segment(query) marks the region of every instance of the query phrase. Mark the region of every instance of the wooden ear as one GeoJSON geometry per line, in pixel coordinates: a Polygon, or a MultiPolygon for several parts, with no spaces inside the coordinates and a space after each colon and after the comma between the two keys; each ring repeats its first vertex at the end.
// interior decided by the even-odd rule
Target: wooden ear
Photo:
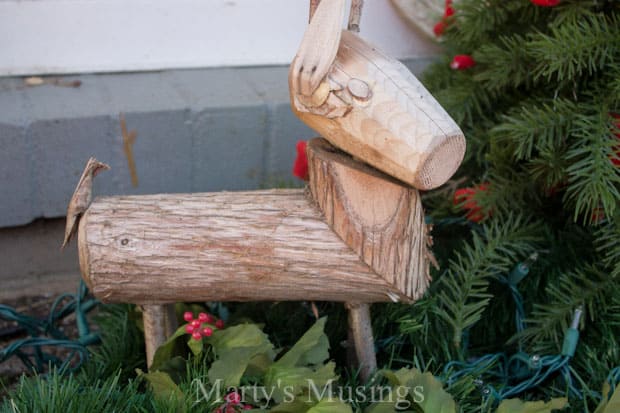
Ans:
{"type": "Polygon", "coordinates": [[[336,56],[340,42],[342,27],[345,11],[345,0],[322,0],[312,17],[291,67],[289,76],[291,77],[297,92],[306,96],[311,96],[324,78],[332,65],[336,56]]]}

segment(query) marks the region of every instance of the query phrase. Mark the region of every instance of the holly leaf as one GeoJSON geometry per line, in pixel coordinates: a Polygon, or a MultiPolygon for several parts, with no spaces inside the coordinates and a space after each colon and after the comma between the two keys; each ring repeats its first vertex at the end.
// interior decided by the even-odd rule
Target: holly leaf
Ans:
{"type": "Polygon", "coordinates": [[[213,384],[221,379],[223,386],[239,386],[242,376],[251,365],[255,370],[264,371],[266,366],[275,356],[273,346],[266,335],[254,324],[242,324],[221,330],[217,330],[209,340],[217,359],[211,366],[207,375],[213,384]]]}
{"type": "Polygon", "coordinates": [[[553,411],[565,408],[568,404],[568,400],[565,398],[554,398],[547,402],[541,401],[535,401],[533,402],[529,401],[525,402],[519,399],[507,399],[502,401],[495,413],[549,413],[553,411]]]}
{"type": "Polygon", "coordinates": [[[201,354],[203,349],[203,339],[197,340],[192,337],[190,337],[187,343],[188,346],[194,355],[195,356],[197,356],[201,354]]]}
{"type": "Polygon", "coordinates": [[[429,372],[423,373],[414,368],[408,369],[403,368],[397,371],[393,371],[385,370],[381,372],[383,376],[387,378],[392,387],[392,395],[391,399],[378,402],[371,405],[364,411],[367,413],[377,413],[392,412],[396,409],[408,409],[414,404],[425,413],[457,413],[456,404],[452,398],[452,396],[443,389],[443,384],[429,372]]]}
{"type": "Polygon", "coordinates": [[[396,410],[396,404],[393,400],[392,402],[378,402],[371,405],[364,410],[364,413],[394,413],[396,410]]]}
{"type": "Polygon", "coordinates": [[[612,413],[620,411],[620,385],[616,386],[616,387],[611,398],[608,398],[610,393],[611,387],[606,381],[603,387],[602,399],[599,405],[594,413],[612,413]]]}
{"type": "Polygon", "coordinates": [[[231,349],[246,347],[269,347],[273,355],[273,346],[264,332],[255,324],[241,324],[221,330],[216,330],[209,340],[209,342],[212,346],[216,356],[220,355],[231,349]]]}
{"type": "Polygon", "coordinates": [[[323,317],[316,322],[297,342],[290,350],[275,363],[278,367],[290,367],[320,364],[329,358],[329,343],[328,339],[324,333],[324,329],[327,317],[323,317]]]}
{"type": "Polygon", "coordinates": [[[315,399],[321,399],[321,396],[331,396],[328,385],[337,378],[335,371],[335,363],[330,362],[314,370],[309,367],[285,367],[272,365],[265,376],[265,388],[273,389],[272,398],[279,404],[290,394],[297,396],[308,391],[309,397],[316,396],[315,399]]]}
{"type": "MultiPolygon", "coordinates": [[[[273,407],[269,412],[286,413],[352,413],[352,408],[338,398],[326,398],[318,401],[314,400],[308,395],[304,395],[291,401],[284,402],[273,407]]],[[[393,410],[389,412],[393,413],[393,410]]]]}
{"type": "Polygon", "coordinates": [[[307,410],[307,413],[352,413],[352,408],[340,400],[336,398],[328,398],[319,401],[316,405],[307,410]]]}
{"type": "Polygon", "coordinates": [[[217,360],[213,362],[208,372],[208,377],[212,383],[216,383],[220,381],[224,387],[232,387],[239,386],[242,377],[254,357],[261,353],[267,352],[269,349],[264,346],[259,346],[255,347],[243,347],[230,349],[223,353],[217,360]]]}
{"type": "Polygon", "coordinates": [[[306,413],[310,406],[310,404],[307,400],[303,400],[299,398],[297,398],[289,402],[284,402],[280,404],[276,405],[268,411],[275,413],[306,413]]]}
{"type": "Polygon", "coordinates": [[[156,398],[168,400],[172,399],[175,400],[182,400],[183,394],[181,390],[167,373],[158,371],[147,373],[142,372],[140,369],[137,369],[138,376],[146,379],[152,392],[156,398]]]}
{"type": "Polygon", "coordinates": [[[159,370],[161,366],[169,360],[175,355],[176,351],[177,338],[187,334],[185,330],[185,324],[177,329],[173,335],[168,338],[165,343],[158,347],[154,355],[153,360],[151,367],[150,366],[151,371],[159,370]]]}

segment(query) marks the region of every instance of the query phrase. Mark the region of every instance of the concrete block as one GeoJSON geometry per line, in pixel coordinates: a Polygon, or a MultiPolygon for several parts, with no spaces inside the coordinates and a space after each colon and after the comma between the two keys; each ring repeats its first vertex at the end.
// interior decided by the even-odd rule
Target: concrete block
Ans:
{"type": "Polygon", "coordinates": [[[138,179],[138,187],[133,187],[131,183],[131,177],[126,156],[122,149],[120,121],[116,119],[114,130],[115,145],[113,163],[114,173],[118,180],[117,194],[134,194],[188,192],[191,190],[192,172],[192,144],[190,115],[188,111],[178,110],[174,111],[139,113],[127,113],[125,117],[128,132],[136,131],[137,135],[132,151],[135,162],[138,179]]]}
{"type": "Polygon", "coordinates": [[[62,79],[67,81],[78,80],[82,82],[80,87],[64,87],[47,84],[28,88],[23,91],[28,104],[29,118],[32,122],[47,120],[98,117],[109,114],[110,106],[106,99],[102,82],[105,76],[100,75],[69,76],[62,79]]]}
{"type": "Polygon", "coordinates": [[[97,78],[101,84],[108,106],[108,114],[128,113],[132,112],[141,113],[172,111],[181,110],[191,105],[172,84],[174,76],[169,72],[151,72],[138,74],[117,74],[113,76],[101,76],[97,78]]]}
{"type": "Polygon", "coordinates": [[[265,185],[269,187],[296,186],[301,186],[305,184],[302,181],[292,175],[292,169],[294,161],[296,157],[296,143],[301,140],[308,140],[317,136],[317,133],[305,125],[293,114],[288,101],[271,107],[272,115],[271,131],[269,135],[268,152],[267,156],[265,185]]]}
{"type": "Polygon", "coordinates": [[[62,292],[76,292],[79,284],[79,262],[75,240],[62,251],[60,249],[64,233],[64,218],[54,220],[38,220],[29,225],[11,228],[0,228],[0,286],[0,303],[6,300],[18,298],[22,296],[45,295],[49,296],[58,294],[62,292]]]}
{"type": "MultiPolygon", "coordinates": [[[[21,79],[15,78],[0,78],[0,124],[16,126],[23,126],[27,125],[29,121],[26,96],[26,88],[21,79]]],[[[0,137],[4,135],[0,131],[0,137]]]]}
{"type": "Polygon", "coordinates": [[[243,79],[264,103],[271,105],[289,102],[288,83],[288,66],[279,67],[264,67],[246,68],[238,69],[240,75],[243,79]]]}
{"type": "MultiPolygon", "coordinates": [[[[89,157],[93,156],[104,162],[113,162],[113,146],[120,146],[120,142],[115,142],[111,132],[111,121],[109,117],[47,120],[34,122],[31,129],[33,159],[32,165],[34,176],[33,211],[34,217],[54,217],[65,216],[66,208],[85,165],[89,157]]],[[[98,176],[95,182],[95,195],[118,193],[118,178],[114,179],[114,171],[108,171],[98,176]]]]}
{"type": "Polygon", "coordinates": [[[239,107],[233,110],[229,109],[214,109],[195,114],[195,119],[193,123],[192,176],[192,191],[197,192],[227,190],[241,190],[258,188],[263,178],[264,170],[265,142],[269,127],[268,122],[268,112],[265,105],[248,107],[239,107]]]}
{"type": "Polygon", "coordinates": [[[241,70],[234,68],[220,68],[216,69],[186,70],[170,72],[170,79],[173,86],[182,97],[189,104],[193,111],[199,112],[209,109],[225,109],[247,106],[254,106],[262,104],[263,100],[241,75],[241,70]]]}
{"type": "Polygon", "coordinates": [[[31,162],[32,152],[24,128],[18,127],[0,122],[0,167],[0,186],[1,190],[0,201],[0,227],[25,224],[31,221],[33,216],[32,205],[33,179],[31,162]]]}

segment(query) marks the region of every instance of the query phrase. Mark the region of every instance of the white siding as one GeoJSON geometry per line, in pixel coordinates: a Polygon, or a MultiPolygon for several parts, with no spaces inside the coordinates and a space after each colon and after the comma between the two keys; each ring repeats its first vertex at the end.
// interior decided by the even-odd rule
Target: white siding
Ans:
{"type": "MultiPolygon", "coordinates": [[[[0,75],[11,75],[131,71],[204,67],[285,64],[289,63],[297,48],[307,21],[308,0],[0,0],[0,75]]],[[[397,14],[388,0],[367,0],[361,25],[363,36],[393,56],[403,58],[431,55],[436,52],[436,44],[409,28],[397,14]]]]}

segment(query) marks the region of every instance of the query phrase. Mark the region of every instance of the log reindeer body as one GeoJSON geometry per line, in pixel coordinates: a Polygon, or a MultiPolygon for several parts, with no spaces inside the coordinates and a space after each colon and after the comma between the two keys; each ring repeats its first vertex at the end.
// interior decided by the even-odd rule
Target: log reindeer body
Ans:
{"type": "Polygon", "coordinates": [[[334,145],[380,170],[421,190],[433,189],[446,182],[454,173],[462,161],[465,150],[465,139],[459,127],[425,88],[403,64],[385,55],[353,32],[341,29],[344,12],[344,0],[323,0],[318,7],[304,36],[302,43],[289,71],[289,84],[291,103],[294,113],[334,145]]]}

